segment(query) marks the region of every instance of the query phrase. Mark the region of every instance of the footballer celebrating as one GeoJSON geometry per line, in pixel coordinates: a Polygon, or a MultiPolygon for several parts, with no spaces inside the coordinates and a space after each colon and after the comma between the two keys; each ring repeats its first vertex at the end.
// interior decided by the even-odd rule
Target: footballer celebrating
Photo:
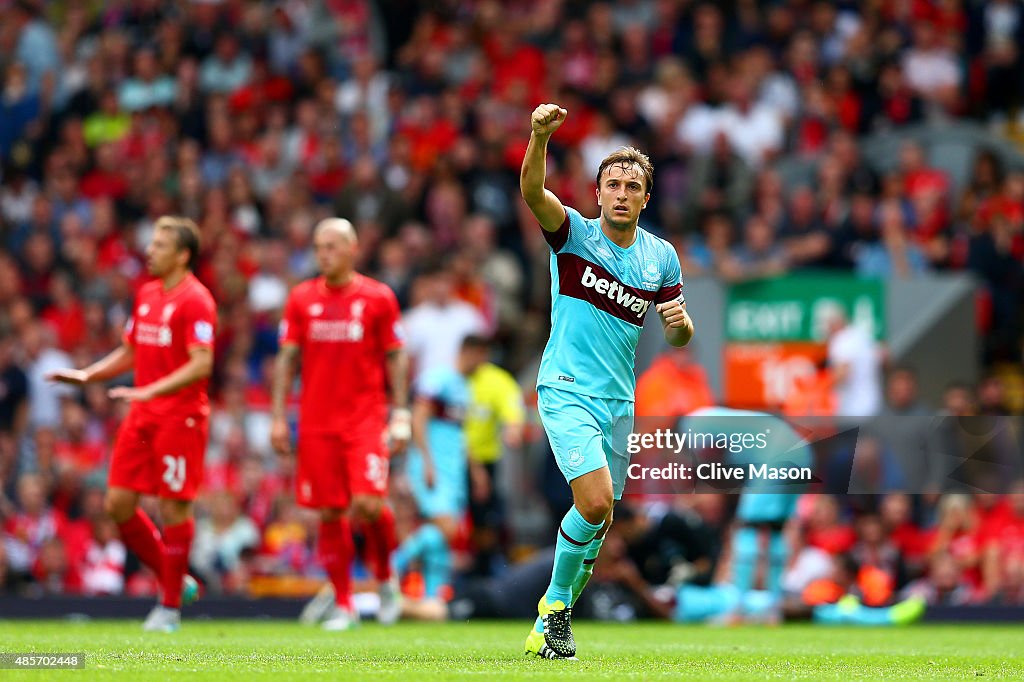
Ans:
{"type": "Polygon", "coordinates": [[[694,333],[682,293],[680,262],[672,246],[637,225],[649,199],[653,181],[653,168],[647,156],[630,147],[621,148],[604,159],[597,172],[597,200],[601,217],[587,220],[545,188],[547,141],[566,119],[566,110],[554,104],[542,104],[531,115],[532,132],[522,166],[520,182],[521,194],[536,218],[551,249],[552,311],[550,338],[544,350],[537,383],[539,413],[559,468],[572,488],[574,504],[560,522],[551,581],[539,603],[537,620],[526,641],[526,653],[549,658],[575,658],[576,647],[571,628],[571,607],[589,579],[612,517],[613,503],[622,497],[629,460],[626,444],[633,422],[635,352],[647,310],[653,306],[660,316],[668,344],[686,346],[694,333]]]}
{"type": "Polygon", "coordinates": [[[391,574],[390,555],[396,544],[393,514],[385,503],[388,489],[389,456],[387,436],[393,449],[400,452],[409,441],[411,426],[407,394],[407,361],[400,336],[400,315],[397,299],[388,286],[354,271],[358,245],[354,228],[348,220],[333,218],[321,221],[314,231],[314,251],[321,276],[295,286],[287,299],[280,327],[280,347],[274,373],[272,445],[281,455],[290,455],[291,447],[286,407],[298,360],[302,365],[295,483],[298,504],[320,510],[318,550],[334,591],[335,606],[328,613],[322,626],[329,630],[346,630],[358,623],[351,601],[350,572],[354,549],[349,513],[364,527],[368,554],[380,587],[381,603],[378,618],[384,623],[395,621],[400,613],[399,592],[391,574]],[[387,388],[390,384],[393,403],[389,422],[387,388]]]}
{"type": "Polygon", "coordinates": [[[188,218],[165,216],[157,220],[147,255],[148,272],[156,278],[141,287],[120,347],[87,368],[59,370],[49,375],[49,379],[77,385],[110,379],[135,368],[135,387],[112,387],[109,397],[129,401],[132,405],[118,433],[111,459],[105,509],[117,524],[124,543],[159,577],[162,597],[143,624],[146,631],[175,632],[180,626],[180,609],[184,590],[186,600],[194,596],[196,582],[186,575],[194,532],[193,503],[202,479],[209,419],[208,380],[212,370],[216,308],[212,295],[191,272],[199,254],[199,230],[188,218]],[[162,534],[138,504],[141,494],[157,495],[164,528],[162,534]]]}

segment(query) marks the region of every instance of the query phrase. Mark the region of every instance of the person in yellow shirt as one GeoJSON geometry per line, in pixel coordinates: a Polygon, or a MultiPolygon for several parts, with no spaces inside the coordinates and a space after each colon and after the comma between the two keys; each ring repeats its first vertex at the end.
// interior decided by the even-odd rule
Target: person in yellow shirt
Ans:
{"type": "Polygon", "coordinates": [[[469,460],[470,484],[470,511],[473,524],[473,541],[475,561],[473,573],[484,576],[491,575],[499,553],[500,542],[504,529],[504,505],[495,481],[498,464],[505,448],[518,449],[522,443],[525,414],[521,388],[510,373],[489,361],[491,347],[489,339],[477,336],[468,336],[463,342],[463,352],[473,354],[469,364],[473,368],[468,376],[470,397],[463,429],[469,460]]]}

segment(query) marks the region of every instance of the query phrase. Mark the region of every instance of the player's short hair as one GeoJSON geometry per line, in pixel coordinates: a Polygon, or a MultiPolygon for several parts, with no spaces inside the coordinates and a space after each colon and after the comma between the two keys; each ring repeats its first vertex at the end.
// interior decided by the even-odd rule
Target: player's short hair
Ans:
{"type": "Polygon", "coordinates": [[[451,274],[451,262],[449,258],[434,257],[428,260],[420,269],[418,275],[422,277],[434,277],[451,274]]]}
{"type": "Polygon", "coordinates": [[[348,239],[355,241],[357,238],[355,227],[348,219],[336,218],[326,218],[318,222],[314,228],[314,236],[326,230],[334,231],[348,239]]]}
{"type": "Polygon", "coordinates": [[[890,367],[887,374],[888,378],[891,378],[897,375],[908,375],[911,379],[916,380],[917,378],[917,371],[913,366],[903,363],[898,363],[890,367]]]}
{"type": "Polygon", "coordinates": [[[171,231],[175,236],[177,244],[179,250],[185,250],[189,252],[188,268],[193,270],[197,262],[200,251],[200,232],[196,223],[187,217],[179,216],[162,216],[156,222],[154,229],[171,231]]]}
{"type": "Polygon", "coordinates": [[[491,347],[491,339],[485,336],[476,334],[471,334],[464,337],[461,344],[461,349],[471,349],[486,350],[491,347]]]}
{"type": "Polygon", "coordinates": [[[645,182],[645,193],[650,193],[653,187],[654,173],[653,165],[648,156],[632,146],[623,146],[603,159],[597,171],[596,180],[599,187],[605,169],[616,165],[621,167],[625,170],[631,170],[634,165],[639,166],[645,182]]]}

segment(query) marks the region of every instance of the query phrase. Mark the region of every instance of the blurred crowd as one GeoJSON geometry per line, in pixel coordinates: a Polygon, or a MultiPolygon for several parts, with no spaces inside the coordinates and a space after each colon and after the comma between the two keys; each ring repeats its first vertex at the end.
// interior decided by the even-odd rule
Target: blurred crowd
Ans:
{"type": "MultiPolygon", "coordinates": [[[[835,602],[849,594],[868,607],[885,607],[914,596],[931,606],[1024,605],[1024,481],[1016,483],[1016,492],[1007,496],[952,494],[931,497],[898,493],[873,496],[870,505],[853,510],[841,497],[824,494],[804,495],[785,532],[790,556],[782,574],[781,593],[785,602],[813,606],[835,602]]],[[[719,494],[679,496],[671,504],[635,505],[629,500],[616,508],[616,518],[597,563],[586,607],[589,615],[608,620],[627,620],[640,617],[672,618],[681,586],[705,587],[730,583],[730,515],[735,497],[719,494]]],[[[758,566],[755,587],[766,579],[767,566],[758,566]]]]}
{"type": "MultiPolygon", "coordinates": [[[[649,152],[656,168],[654,192],[642,222],[677,246],[686,276],[710,275],[733,281],[807,268],[831,268],[870,277],[904,278],[935,270],[971,271],[982,281],[981,329],[987,362],[1020,363],[1024,277],[1024,172],[996,148],[979,148],[961,187],[911,139],[902,143],[895,168],[875,168],[859,151],[861,136],[915,124],[966,120],[1013,135],[1024,85],[1024,5],[1015,0],[754,1],[723,4],[687,0],[551,1],[193,0],[0,0],[0,516],[4,519],[0,583],[99,593],[153,590],[100,512],[103,472],[124,407],[108,400],[103,386],[77,392],[43,381],[52,368],[85,365],[118,343],[136,286],[146,278],[141,254],[157,217],[171,212],[193,217],[202,229],[203,255],[196,271],[220,305],[208,474],[193,562],[229,590],[244,590],[251,573],[315,573],[310,522],[293,505],[288,467],[277,462],[268,446],[268,379],[280,309],[290,286],[313,273],[311,228],[320,217],[340,214],[356,224],[361,246],[359,269],[394,288],[409,322],[411,353],[421,366],[444,360],[466,332],[486,332],[498,341],[497,361],[516,372],[530,365],[547,337],[547,247],[518,196],[517,174],[535,104],[558,101],[569,117],[552,141],[548,185],[565,203],[596,216],[594,172],[601,157],[625,143],[649,152]],[[774,162],[795,156],[815,160],[817,174],[812,185],[786,186],[774,162]]],[[[1001,393],[998,378],[951,389],[943,400],[972,411],[1001,393]]],[[[920,524],[932,523],[943,503],[921,511],[920,524]]]]}

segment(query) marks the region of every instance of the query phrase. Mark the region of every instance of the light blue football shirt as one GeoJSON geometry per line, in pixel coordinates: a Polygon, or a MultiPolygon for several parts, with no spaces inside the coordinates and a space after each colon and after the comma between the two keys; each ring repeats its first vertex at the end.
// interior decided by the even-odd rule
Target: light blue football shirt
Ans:
{"type": "Polygon", "coordinates": [[[645,315],[657,305],[682,296],[680,263],[674,248],[669,243],[638,226],[634,243],[627,248],[618,246],[604,235],[598,219],[586,219],[574,209],[565,206],[566,219],[556,232],[543,231],[552,251],[550,265],[552,284],[551,333],[543,354],[538,379],[538,386],[545,386],[595,397],[633,401],[635,389],[634,361],[645,315]]]}
{"type": "Polygon", "coordinates": [[[470,394],[467,379],[451,367],[436,367],[424,373],[417,383],[416,390],[417,396],[430,400],[434,407],[434,416],[429,420],[427,428],[427,440],[436,469],[443,472],[463,470],[466,457],[463,424],[470,394]]]}

